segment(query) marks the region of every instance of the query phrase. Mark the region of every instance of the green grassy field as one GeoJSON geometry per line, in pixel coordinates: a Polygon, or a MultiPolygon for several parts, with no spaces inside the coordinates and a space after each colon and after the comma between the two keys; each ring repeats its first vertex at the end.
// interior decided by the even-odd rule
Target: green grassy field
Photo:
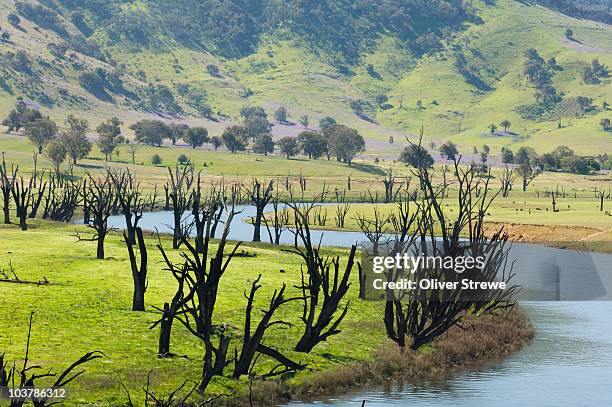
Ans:
{"type": "MultiPolygon", "coordinates": [[[[46,367],[63,368],[87,351],[101,350],[109,357],[88,363],[86,376],[69,389],[71,402],[123,402],[125,397],[117,379],[122,379],[135,394],[139,394],[151,369],[152,388],[161,391],[175,389],[186,379],[196,380],[200,374],[203,346],[177,323],[173,330],[171,351],[186,358],[157,359],[158,329],[148,329],[159,316],[152,306],[161,306],[173,296],[176,284],[170,273],[165,272],[154,236],[146,236],[149,255],[149,285],[146,297],[147,313],[130,312],[132,279],[126,250],[117,233],[111,235],[106,244],[107,260],[95,260],[95,243],[76,243],[75,229],[83,231],[84,227],[37,221],[29,231],[23,233],[14,226],[0,226],[0,268],[9,274],[9,260],[20,279],[38,281],[46,277],[51,283],[46,286],[0,283],[0,303],[3,310],[0,317],[0,348],[12,361],[23,358],[29,315],[34,310],[33,328],[30,351],[31,363],[46,367]]],[[[356,301],[357,289],[352,287],[346,300],[351,302],[351,309],[342,327],[343,333],[319,345],[310,355],[289,352],[300,331],[301,305],[296,302],[288,304],[279,310],[279,316],[297,325],[293,329],[271,329],[266,342],[278,347],[296,360],[309,363],[311,369],[317,371],[337,364],[366,359],[385,339],[384,328],[381,322],[382,304],[356,301]]],[[[235,258],[220,285],[221,295],[216,309],[217,321],[226,321],[236,328],[233,344],[239,347],[246,303],[243,294],[258,275],[262,273],[262,287],[256,299],[256,309],[266,308],[273,291],[286,282],[290,295],[298,295],[293,286],[299,283],[299,263],[297,257],[266,245],[247,245],[243,249],[258,256],[254,258],[235,258]]],[[[219,379],[209,388],[212,395],[228,389],[231,380],[219,379]]],[[[257,367],[263,373],[275,365],[262,357],[257,367]]],[[[345,250],[330,250],[329,254],[346,256],[345,250]]],[[[162,236],[164,246],[171,249],[171,241],[162,236]]],[[[178,260],[178,252],[172,252],[171,257],[178,260]]]]}
{"type": "MultiPolygon", "coordinates": [[[[76,242],[74,231],[84,231],[84,226],[35,221],[25,233],[13,225],[0,225],[0,270],[12,277],[12,271],[23,281],[49,280],[47,285],[0,282],[0,306],[5,312],[0,313],[0,349],[9,363],[23,361],[30,313],[34,311],[28,363],[60,371],[86,352],[96,350],[104,352],[106,356],[84,365],[86,373],[67,387],[67,405],[127,405],[127,396],[121,383],[126,385],[136,406],[144,397],[143,390],[150,376],[149,389],[159,396],[174,390],[186,380],[197,381],[200,376],[203,346],[176,321],[172,331],[171,351],[179,356],[161,359],[157,357],[158,328],[148,329],[159,316],[152,306],[160,306],[174,294],[176,283],[164,266],[156,246],[157,238],[148,234],[149,269],[146,312],[130,312],[132,280],[125,247],[118,234],[112,233],[106,240],[106,260],[95,260],[95,242],[76,242]]],[[[349,310],[340,327],[341,333],[320,344],[309,354],[293,352],[292,348],[301,334],[301,303],[295,302],[284,305],[274,317],[293,323],[293,327],[274,326],[265,334],[264,343],[276,348],[296,361],[309,364],[306,370],[285,378],[283,383],[296,397],[309,397],[318,392],[337,392],[370,380],[379,381],[397,373],[407,378],[429,377],[514,351],[531,338],[532,332],[521,313],[505,317],[482,317],[486,330],[477,329],[479,319],[469,319],[477,326],[467,334],[459,328],[450,329],[448,335],[416,352],[399,353],[396,346],[387,341],[382,320],[384,303],[357,300],[357,275],[353,272],[350,289],[342,304],[350,302],[349,310]]],[[[266,308],[273,291],[287,284],[287,297],[299,295],[300,263],[296,256],[265,244],[246,244],[241,247],[257,257],[234,258],[221,281],[214,320],[229,323],[232,339],[229,354],[240,346],[246,301],[242,294],[260,274],[263,288],[256,294],[255,309],[266,308]]],[[[207,390],[206,397],[238,391],[245,406],[246,378],[236,381],[230,379],[231,365],[223,377],[215,377],[207,390]]],[[[288,390],[271,390],[281,382],[267,381],[256,385],[257,400],[283,400],[288,390]]],[[[277,364],[262,356],[253,371],[262,375],[277,364]]],[[[175,261],[179,258],[179,251],[170,251],[171,239],[162,235],[161,242],[175,261]]],[[[347,250],[326,249],[324,254],[338,256],[346,262],[347,250]]],[[[36,382],[39,387],[47,383],[43,379],[36,382]]]]}

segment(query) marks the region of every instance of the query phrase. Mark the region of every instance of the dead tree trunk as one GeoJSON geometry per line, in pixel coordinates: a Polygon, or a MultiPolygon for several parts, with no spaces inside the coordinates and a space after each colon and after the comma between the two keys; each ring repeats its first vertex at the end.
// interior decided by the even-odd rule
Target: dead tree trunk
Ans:
{"type": "Polygon", "coordinates": [[[31,204],[32,198],[31,192],[32,188],[33,179],[32,177],[26,185],[22,175],[19,180],[14,179],[11,188],[13,199],[15,203],[17,216],[19,220],[19,225],[22,230],[27,230],[27,223],[28,211],[31,204]]]}
{"type": "MultiPolygon", "coordinates": [[[[252,284],[250,294],[244,294],[247,301],[247,305],[245,311],[245,320],[242,346],[239,355],[237,349],[235,352],[235,365],[233,375],[233,379],[238,379],[243,375],[248,373],[254,358],[259,349],[267,329],[275,325],[284,325],[291,326],[290,323],[281,320],[271,321],[277,309],[284,304],[296,300],[300,298],[284,298],[285,287],[285,283],[280,290],[275,290],[268,309],[264,311],[261,319],[252,334],[251,331],[251,320],[254,300],[256,292],[261,286],[259,283],[261,276],[260,274],[257,279],[252,284]]],[[[295,362],[291,362],[290,366],[285,365],[283,372],[290,371],[295,366],[295,362]]],[[[275,368],[271,371],[277,373],[275,368]]],[[[300,370],[304,368],[302,365],[300,370]]]]}
{"type": "Polygon", "coordinates": [[[264,188],[262,183],[257,179],[255,177],[252,181],[251,187],[244,189],[249,199],[250,204],[255,205],[256,213],[253,223],[254,230],[253,235],[253,242],[261,242],[261,225],[265,207],[273,197],[273,189],[274,181],[270,180],[267,186],[264,188]]]}
{"type": "MultiPolygon", "coordinates": [[[[301,319],[305,325],[305,330],[295,347],[296,351],[308,353],[319,343],[331,336],[340,333],[339,325],[346,315],[349,305],[348,301],[339,315],[335,315],[350,285],[348,281],[354,262],[356,246],[352,247],[344,272],[340,275],[340,265],[339,258],[323,258],[320,253],[319,246],[315,246],[312,240],[309,221],[310,213],[317,207],[317,203],[288,203],[294,214],[294,228],[290,230],[294,233],[294,248],[286,250],[301,257],[305,263],[306,275],[302,272],[301,284],[299,287],[303,294],[303,310],[301,319]],[[333,274],[330,272],[333,266],[333,274]]],[[[315,198],[315,202],[324,200],[325,191],[319,197],[315,198]]]]}
{"type": "Polygon", "coordinates": [[[507,198],[509,195],[509,193],[512,189],[513,184],[516,177],[514,168],[510,168],[506,165],[503,170],[501,175],[498,177],[501,183],[501,187],[502,197],[507,198]]]}
{"type": "Polygon", "coordinates": [[[34,179],[34,185],[38,188],[35,195],[33,193],[33,198],[30,212],[28,216],[30,219],[36,218],[39,209],[42,202],[42,198],[44,197],[46,189],[48,185],[48,182],[43,182],[45,173],[44,169],[40,175],[38,180],[34,179]]]}
{"type": "MultiPolygon", "coordinates": [[[[507,271],[507,236],[500,230],[490,238],[485,237],[484,224],[485,216],[497,194],[490,196],[489,177],[480,178],[475,168],[460,170],[458,161],[455,161],[456,184],[459,191],[457,201],[458,208],[456,218],[447,219],[442,198],[445,194],[444,190],[434,185],[428,168],[418,168],[418,175],[424,188],[424,196],[419,206],[417,229],[409,241],[412,250],[425,258],[429,257],[454,258],[468,256],[475,258],[482,257],[484,261],[482,266],[467,267],[460,273],[449,267],[423,266],[410,270],[412,278],[416,281],[435,279],[439,281],[459,281],[466,278],[473,281],[503,281],[508,285],[505,290],[485,289],[467,292],[460,287],[451,291],[444,289],[423,289],[419,284],[404,297],[401,292],[398,298],[393,291],[388,294],[384,320],[388,336],[403,349],[407,345],[406,337],[411,338],[410,348],[416,350],[443,334],[451,327],[459,324],[467,313],[484,313],[511,308],[514,304],[514,296],[519,288],[510,284],[512,273],[507,271]],[[476,197],[478,189],[481,193],[476,197]]],[[[397,269],[388,273],[398,273],[397,269]]]]}
{"type": "Polygon", "coordinates": [[[10,217],[11,195],[12,185],[16,177],[17,172],[17,168],[12,165],[10,173],[11,174],[9,179],[9,172],[7,168],[5,160],[4,153],[2,153],[2,163],[0,166],[0,189],[2,193],[3,200],[3,204],[4,224],[10,224],[10,217]]]}
{"type": "Polygon", "coordinates": [[[191,211],[196,231],[195,242],[196,251],[202,254],[209,243],[204,241],[207,238],[214,238],[214,233],[220,220],[220,213],[223,209],[222,200],[222,192],[213,185],[209,194],[203,196],[201,188],[201,173],[198,173],[196,185],[192,192],[192,200],[191,198],[192,207],[191,211]]]}
{"type": "Polygon", "coordinates": [[[125,219],[127,234],[130,244],[135,246],[136,242],[136,230],[139,222],[143,215],[143,212],[148,202],[141,191],[139,182],[135,180],[129,170],[123,171],[115,171],[108,169],[108,175],[112,181],[116,192],[116,200],[120,206],[125,219]]]}
{"type": "Polygon", "coordinates": [[[268,220],[264,215],[262,218],[269,236],[270,242],[271,244],[278,245],[280,244],[280,239],[284,230],[289,223],[289,214],[286,209],[280,208],[279,205],[280,202],[277,194],[272,201],[273,212],[272,210],[272,225],[268,224],[268,220]]]}
{"type": "MultiPolygon", "coordinates": [[[[223,374],[223,370],[228,365],[227,353],[231,337],[226,334],[227,325],[215,323],[214,313],[220,281],[241,243],[236,244],[231,253],[226,254],[225,249],[232,219],[236,213],[234,207],[238,191],[235,187],[232,192],[232,198],[223,233],[217,245],[216,252],[209,257],[209,249],[210,235],[205,236],[205,245],[203,253],[198,253],[195,247],[183,236],[181,244],[186,246],[186,251],[181,254],[183,261],[182,266],[177,266],[169,259],[160,243],[158,247],[167,266],[179,284],[178,290],[174,297],[177,301],[177,311],[173,316],[190,332],[204,343],[205,351],[203,361],[201,380],[198,388],[200,392],[204,391],[214,376],[223,374]],[[218,342],[213,341],[218,337],[218,342]]],[[[207,222],[212,222],[212,218],[208,218],[207,222]]]]}
{"type": "Polygon", "coordinates": [[[168,167],[169,176],[169,180],[165,187],[168,195],[168,198],[171,203],[173,215],[173,249],[178,249],[181,243],[187,235],[187,226],[183,225],[183,216],[187,210],[191,207],[191,201],[193,198],[190,192],[194,179],[193,166],[184,166],[180,167],[177,165],[174,172],[168,167]]]}
{"type": "Polygon", "coordinates": [[[128,251],[134,286],[133,291],[132,311],[145,311],[145,293],[147,289],[147,263],[148,261],[147,250],[144,239],[142,229],[139,227],[135,227],[135,233],[137,238],[138,248],[140,255],[140,266],[137,262],[136,255],[134,249],[134,245],[130,240],[129,235],[124,231],[124,240],[128,251]]]}
{"type": "Polygon", "coordinates": [[[87,203],[91,216],[88,226],[95,231],[94,235],[90,238],[82,238],[77,231],[76,237],[80,241],[97,241],[96,259],[105,259],[104,243],[106,236],[110,230],[107,221],[111,213],[115,197],[114,187],[109,175],[106,173],[104,178],[96,178],[87,173],[88,180],[87,189],[87,203]]]}

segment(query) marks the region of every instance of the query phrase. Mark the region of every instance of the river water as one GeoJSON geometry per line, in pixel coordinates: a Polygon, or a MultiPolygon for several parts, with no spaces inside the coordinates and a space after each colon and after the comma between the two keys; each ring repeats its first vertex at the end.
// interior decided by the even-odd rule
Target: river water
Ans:
{"type": "MultiPolygon", "coordinates": [[[[523,307],[537,331],[532,343],[513,355],[478,369],[415,385],[390,382],[383,386],[378,386],[335,397],[304,402],[291,402],[288,406],[312,407],[325,405],[346,406],[360,406],[365,399],[367,406],[477,407],[504,406],[531,407],[582,406],[612,406],[612,302],[602,301],[582,301],[548,302],[522,302],[523,307]]],[[[364,236],[357,232],[313,231],[314,237],[325,245],[346,247],[363,240],[364,236]]],[[[253,227],[243,221],[254,215],[254,208],[246,206],[232,223],[230,239],[251,241],[253,227]]],[[[144,213],[140,226],[147,230],[157,230],[161,233],[171,232],[171,214],[167,212],[144,213]]],[[[109,218],[109,226],[120,228],[125,226],[122,215],[109,218]]],[[[286,231],[282,237],[282,243],[291,243],[293,235],[286,231]]],[[[262,228],[262,240],[266,239],[267,233],[262,228]]]]}

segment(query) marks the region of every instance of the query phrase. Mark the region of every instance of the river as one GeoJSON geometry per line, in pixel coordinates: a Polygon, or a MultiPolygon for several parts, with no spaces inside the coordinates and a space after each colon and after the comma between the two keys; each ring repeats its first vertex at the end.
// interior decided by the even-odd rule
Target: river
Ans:
{"type": "MultiPolygon", "coordinates": [[[[311,401],[288,403],[292,407],[308,407],[325,405],[346,406],[359,406],[365,400],[367,406],[473,407],[484,406],[539,406],[612,406],[612,302],[602,301],[529,302],[522,304],[536,330],[536,334],[532,343],[513,355],[480,368],[415,385],[392,382],[343,395],[311,401]]],[[[357,232],[313,231],[314,237],[325,245],[346,247],[364,239],[363,235],[357,232]]],[[[230,239],[251,241],[253,227],[243,221],[254,215],[253,207],[239,207],[242,211],[233,222],[230,235],[230,239]]],[[[140,225],[143,229],[170,232],[171,214],[167,212],[144,213],[140,225]]],[[[120,228],[125,226],[123,216],[114,216],[109,219],[109,226],[120,228]]],[[[282,237],[282,243],[292,243],[292,235],[286,231],[282,237]]],[[[262,232],[262,239],[268,237],[265,228],[262,232]]],[[[609,271],[610,262],[604,266],[609,271]]]]}

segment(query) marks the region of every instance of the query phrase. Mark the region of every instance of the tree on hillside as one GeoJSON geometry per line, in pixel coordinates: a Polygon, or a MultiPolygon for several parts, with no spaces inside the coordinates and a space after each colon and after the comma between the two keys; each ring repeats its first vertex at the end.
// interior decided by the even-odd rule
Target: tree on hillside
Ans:
{"type": "Polygon", "coordinates": [[[423,146],[415,144],[411,144],[404,149],[400,155],[399,160],[413,167],[418,169],[424,167],[428,168],[433,166],[434,162],[433,158],[429,153],[423,146]]]}
{"type": "Polygon", "coordinates": [[[440,153],[442,157],[448,160],[453,161],[455,160],[457,155],[458,155],[458,150],[455,144],[451,141],[448,142],[440,146],[440,153]]]}
{"type": "Polygon", "coordinates": [[[350,166],[354,157],[365,150],[365,140],[356,130],[343,125],[336,124],[325,128],[323,132],[325,137],[328,141],[328,145],[329,153],[336,156],[337,161],[344,161],[350,166]]]}
{"type": "Polygon", "coordinates": [[[59,139],[64,145],[67,153],[71,158],[73,164],[76,164],[78,160],[86,157],[91,150],[91,144],[87,138],[86,135],[89,125],[87,120],[78,118],[70,114],[65,121],[69,128],[61,131],[59,139]]]}
{"type": "Polygon", "coordinates": [[[136,141],[142,144],[153,146],[161,146],[165,138],[170,138],[170,128],[164,123],[158,120],[152,120],[144,119],[131,125],[130,127],[134,132],[136,141]]]}
{"type": "Polygon", "coordinates": [[[8,117],[3,120],[2,124],[8,127],[8,132],[14,131],[18,131],[22,128],[26,128],[28,124],[32,123],[37,120],[42,118],[42,114],[38,110],[28,107],[26,103],[22,100],[18,98],[14,108],[9,113],[8,117]]]}
{"type": "Polygon", "coordinates": [[[288,113],[287,109],[283,106],[280,106],[275,112],[275,117],[277,121],[278,122],[283,124],[287,122],[288,113]]]}
{"type": "Polygon", "coordinates": [[[57,131],[57,125],[48,117],[39,119],[26,125],[26,133],[33,144],[37,146],[39,154],[42,154],[44,148],[49,142],[55,138],[57,131]]]}
{"type": "Polygon", "coordinates": [[[267,120],[267,114],[263,108],[259,106],[246,106],[241,108],[240,112],[241,118],[242,116],[244,120],[247,120],[255,117],[259,117],[267,120]]]}
{"type": "Polygon", "coordinates": [[[572,29],[571,28],[567,28],[569,29],[566,29],[565,34],[564,34],[566,38],[571,39],[573,39],[574,33],[572,29]]]}
{"type": "Polygon", "coordinates": [[[520,147],[517,152],[515,156],[515,164],[533,163],[537,163],[537,154],[533,148],[529,147],[520,147]]]}
{"type": "Polygon", "coordinates": [[[214,64],[208,64],[206,67],[207,72],[211,75],[211,76],[216,77],[220,76],[220,70],[218,66],[214,64]]]}
{"type": "Polygon", "coordinates": [[[384,94],[379,94],[375,96],[376,102],[381,110],[382,110],[383,105],[388,102],[388,96],[384,94]]]}
{"type": "Polygon", "coordinates": [[[87,220],[87,225],[95,231],[91,238],[82,238],[78,231],[76,235],[79,241],[97,241],[96,259],[105,259],[105,252],[104,243],[109,231],[114,230],[108,226],[108,219],[116,202],[116,190],[109,175],[101,176],[93,176],[87,172],[87,183],[84,190],[86,210],[92,215],[87,220]]]}
{"type": "Polygon", "coordinates": [[[611,124],[611,120],[608,118],[602,118],[600,122],[600,124],[602,127],[604,131],[608,131],[610,128],[611,124]]]}
{"type": "Polygon", "coordinates": [[[19,27],[21,21],[19,16],[16,13],[12,12],[7,16],[7,19],[11,25],[15,27],[19,27]]]}
{"type": "Polygon", "coordinates": [[[262,153],[267,156],[269,154],[274,153],[275,143],[272,138],[271,134],[267,133],[263,133],[265,134],[261,134],[257,137],[253,146],[253,151],[256,153],[262,153]]]}
{"type": "Polygon", "coordinates": [[[316,159],[322,156],[326,153],[327,148],[327,144],[321,134],[317,132],[313,131],[304,131],[298,134],[298,142],[300,150],[307,156],[312,159],[316,159]]]}
{"type": "Polygon", "coordinates": [[[511,122],[509,120],[505,119],[499,124],[504,128],[504,132],[507,132],[508,130],[511,126],[511,122]]]}
{"type": "Polygon", "coordinates": [[[302,124],[306,130],[307,128],[308,130],[309,120],[309,116],[306,114],[305,114],[300,117],[300,124],[302,124]]]}
{"type": "Polygon", "coordinates": [[[497,125],[492,123],[488,126],[488,127],[490,131],[491,134],[495,133],[497,130],[497,125]]]}
{"type": "Polygon", "coordinates": [[[245,131],[243,135],[243,140],[246,144],[250,140],[255,141],[257,137],[263,134],[270,134],[271,132],[272,126],[265,117],[260,116],[251,116],[245,119],[243,127],[244,127],[245,131]]]}
{"type": "Polygon", "coordinates": [[[333,118],[329,116],[324,116],[326,117],[321,118],[319,122],[319,128],[322,129],[337,124],[336,120],[333,118]]]}
{"type": "Polygon", "coordinates": [[[112,161],[112,154],[118,145],[124,142],[124,139],[122,135],[121,126],[124,124],[118,118],[114,117],[102,123],[96,128],[98,135],[98,145],[101,152],[105,155],[106,161],[112,161]]]}
{"type": "Polygon", "coordinates": [[[298,145],[296,139],[292,137],[284,137],[279,140],[277,144],[279,148],[283,155],[285,155],[289,160],[293,156],[297,155],[298,151],[298,145]]]}
{"type": "Polygon", "coordinates": [[[184,134],[183,139],[194,149],[201,146],[205,143],[209,141],[208,132],[207,128],[199,127],[191,127],[186,130],[184,134]]]}
{"type": "Polygon", "coordinates": [[[243,141],[245,130],[243,126],[233,125],[235,126],[230,126],[223,131],[222,138],[223,142],[226,147],[231,153],[235,153],[237,151],[243,151],[246,149],[245,145],[243,141]]]}

